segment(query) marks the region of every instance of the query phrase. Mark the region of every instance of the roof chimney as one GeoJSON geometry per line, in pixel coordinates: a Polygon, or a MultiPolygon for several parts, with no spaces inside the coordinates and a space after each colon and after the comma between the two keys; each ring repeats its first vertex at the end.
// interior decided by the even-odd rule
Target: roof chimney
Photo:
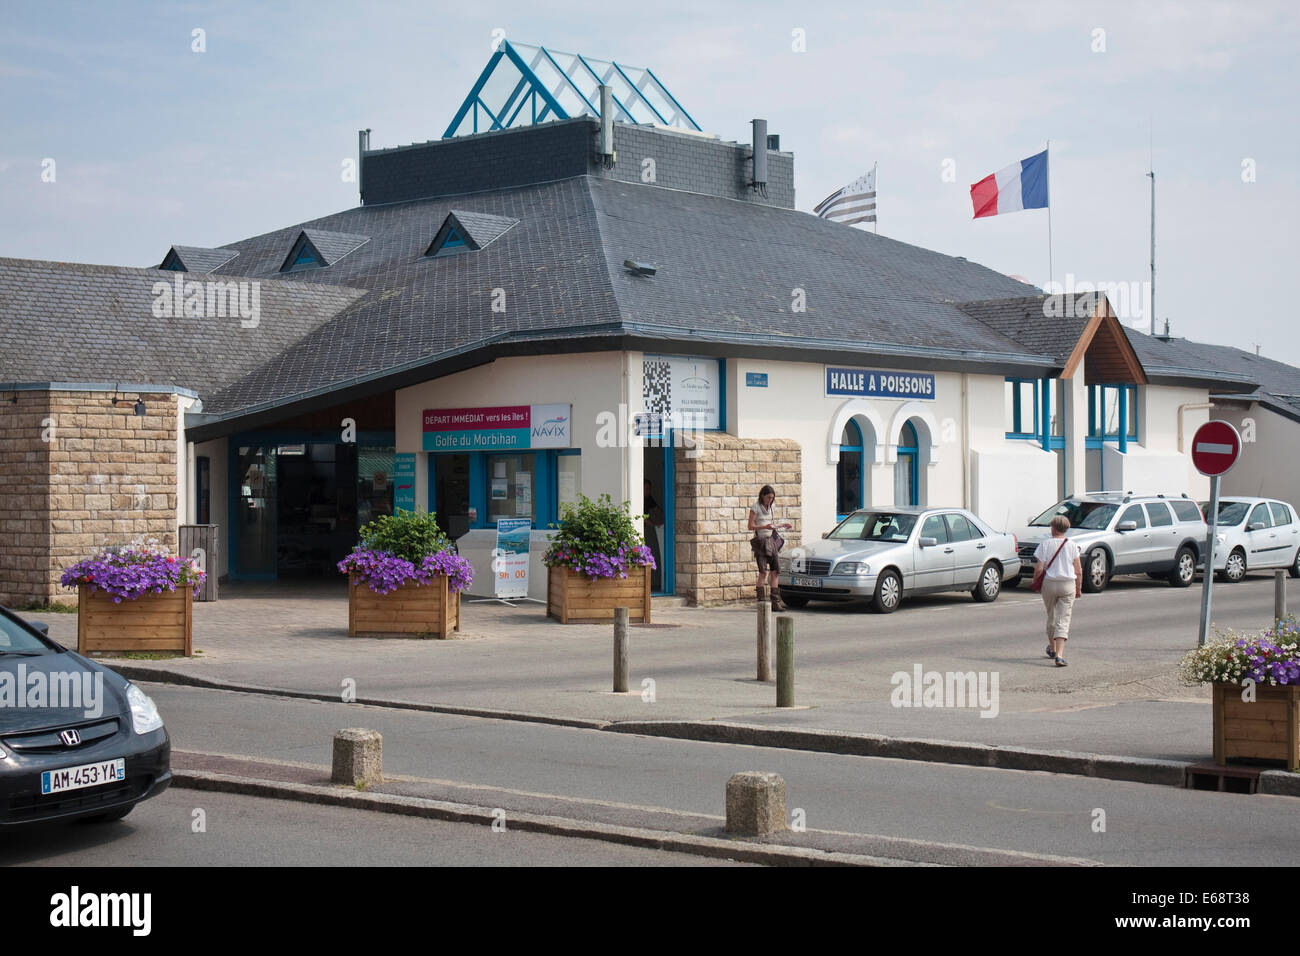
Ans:
{"type": "Polygon", "coordinates": [[[764,198],[767,198],[767,185],[768,179],[767,160],[768,136],[766,119],[752,119],[752,160],[753,174],[750,186],[764,198]]]}
{"type": "Polygon", "coordinates": [[[614,106],[611,86],[601,84],[599,88],[600,131],[599,148],[599,161],[603,167],[607,169],[613,167],[616,161],[616,153],[614,147],[614,106]]]}

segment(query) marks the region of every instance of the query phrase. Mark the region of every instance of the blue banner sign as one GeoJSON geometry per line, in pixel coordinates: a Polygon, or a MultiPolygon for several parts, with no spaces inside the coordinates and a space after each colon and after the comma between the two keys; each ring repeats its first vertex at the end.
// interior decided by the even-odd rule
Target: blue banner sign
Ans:
{"type": "Polygon", "coordinates": [[[861,369],[827,366],[825,381],[826,395],[832,396],[884,397],[933,400],[936,396],[934,374],[861,369]]]}
{"type": "Polygon", "coordinates": [[[498,518],[497,523],[497,546],[492,555],[492,568],[495,580],[494,595],[499,598],[522,598],[528,595],[528,578],[531,531],[531,518],[498,518]]]}
{"type": "Polygon", "coordinates": [[[415,482],[416,478],[416,453],[397,453],[395,457],[394,474],[394,513],[401,511],[415,512],[416,508],[415,482]]]}
{"type": "Polygon", "coordinates": [[[746,372],[746,387],[768,387],[768,373],[746,372]]]}

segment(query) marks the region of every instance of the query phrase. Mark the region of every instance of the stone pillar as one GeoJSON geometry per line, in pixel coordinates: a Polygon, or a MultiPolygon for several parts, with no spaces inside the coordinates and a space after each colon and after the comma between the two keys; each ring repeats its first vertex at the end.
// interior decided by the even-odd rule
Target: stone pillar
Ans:
{"type": "Polygon", "coordinates": [[[742,835],[760,836],[787,830],[785,793],[785,781],[776,773],[751,771],[734,774],[728,781],[726,787],[726,832],[742,835]]]}
{"type": "Polygon", "coordinates": [[[348,728],[336,732],[333,741],[332,782],[351,786],[362,787],[382,781],[382,736],[378,732],[362,728],[348,728]]]}

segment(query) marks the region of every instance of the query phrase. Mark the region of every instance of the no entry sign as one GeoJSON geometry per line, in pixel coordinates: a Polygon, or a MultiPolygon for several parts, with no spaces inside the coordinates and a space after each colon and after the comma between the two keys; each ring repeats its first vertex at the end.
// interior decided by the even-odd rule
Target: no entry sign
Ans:
{"type": "Polygon", "coordinates": [[[1191,454],[1193,463],[1201,474],[1212,477],[1224,474],[1235,464],[1241,452],[1241,439],[1235,427],[1226,421],[1212,420],[1199,427],[1193,437],[1191,454]]]}

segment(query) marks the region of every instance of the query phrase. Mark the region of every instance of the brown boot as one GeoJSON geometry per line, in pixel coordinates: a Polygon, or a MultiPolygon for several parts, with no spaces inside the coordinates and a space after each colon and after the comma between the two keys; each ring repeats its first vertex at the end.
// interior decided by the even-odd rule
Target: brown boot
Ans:
{"type": "Polygon", "coordinates": [[[772,611],[777,612],[783,611],[788,609],[782,603],[780,599],[780,590],[778,585],[770,589],[770,598],[772,611]]]}

